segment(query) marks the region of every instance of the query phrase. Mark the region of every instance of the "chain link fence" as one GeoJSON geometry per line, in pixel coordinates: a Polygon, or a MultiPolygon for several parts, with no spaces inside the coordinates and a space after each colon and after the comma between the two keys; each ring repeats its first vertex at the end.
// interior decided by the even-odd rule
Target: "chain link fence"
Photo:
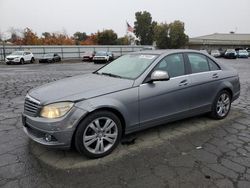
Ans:
{"type": "Polygon", "coordinates": [[[5,57],[10,54],[14,51],[20,51],[27,50],[31,51],[34,55],[35,59],[39,59],[40,58],[46,53],[56,53],[60,55],[62,59],[67,59],[82,58],[84,53],[89,52],[105,51],[109,51],[113,53],[115,57],[117,57],[131,52],[144,50],[149,49],[153,49],[153,47],[151,46],[133,46],[129,45],[125,46],[126,45],[120,46],[113,45],[105,46],[97,45],[85,46],[77,45],[53,46],[50,45],[32,46],[27,45],[23,46],[7,45],[4,45],[0,46],[0,60],[4,62],[4,55],[5,57]]]}

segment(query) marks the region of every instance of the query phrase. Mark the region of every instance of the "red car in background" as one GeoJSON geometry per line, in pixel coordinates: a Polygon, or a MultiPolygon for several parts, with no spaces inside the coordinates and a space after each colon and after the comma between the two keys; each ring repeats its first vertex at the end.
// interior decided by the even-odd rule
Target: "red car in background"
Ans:
{"type": "Polygon", "coordinates": [[[83,61],[93,61],[93,57],[95,56],[95,52],[85,52],[83,56],[83,61]]]}

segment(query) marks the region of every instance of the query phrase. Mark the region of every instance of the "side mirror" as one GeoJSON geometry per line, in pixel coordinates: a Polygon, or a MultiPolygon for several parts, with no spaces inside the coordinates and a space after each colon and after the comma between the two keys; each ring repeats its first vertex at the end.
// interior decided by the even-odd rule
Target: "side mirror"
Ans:
{"type": "Polygon", "coordinates": [[[149,81],[149,82],[160,81],[165,81],[170,79],[169,75],[167,71],[158,70],[154,71],[151,75],[151,77],[149,81]]]}

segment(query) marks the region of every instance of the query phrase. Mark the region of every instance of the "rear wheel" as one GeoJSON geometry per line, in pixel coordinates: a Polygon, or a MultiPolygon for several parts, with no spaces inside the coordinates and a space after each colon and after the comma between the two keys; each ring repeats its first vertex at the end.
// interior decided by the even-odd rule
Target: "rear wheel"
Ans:
{"type": "Polygon", "coordinates": [[[75,138],[75,145],[77,150],[81,153],[90,158],[98,158],[103,157],[111,153],[117,146],[121,138],[122,132],[121,122],[117,116],[111,112],[107,111],[98,111],[91,114],[84,119],[79,125],[76,131],[75,138]]]}
{"type": "Polygon", "coordinates": [[[35,61],[34,57],[32,57],[30,63],[34,63],[35,61]]]}
{"type": "Polygon", "coordinates": [[[221,90],[217,95],[213,104],[211,113],[211,117],[215,119],[224,119],[228,114],[230,110],[231,106],[231,96],[229,92],[225,90],[221,90]]]}

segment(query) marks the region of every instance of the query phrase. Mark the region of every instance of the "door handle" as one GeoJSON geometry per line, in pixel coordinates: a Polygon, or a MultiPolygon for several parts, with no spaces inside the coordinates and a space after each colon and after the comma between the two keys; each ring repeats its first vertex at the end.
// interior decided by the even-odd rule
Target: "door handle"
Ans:
{"type": "Polygon", "coordinates": [[[219,77],[217,73],[214,73],[212,76],[212,78],[218,78],[219,77]]]}
{"type": "Polygon", "coordinates": [[[182,80],[179,84],[179,86],[184,86],[188,84],[188,82],[185,78],[185,80],[182,80]]]}

